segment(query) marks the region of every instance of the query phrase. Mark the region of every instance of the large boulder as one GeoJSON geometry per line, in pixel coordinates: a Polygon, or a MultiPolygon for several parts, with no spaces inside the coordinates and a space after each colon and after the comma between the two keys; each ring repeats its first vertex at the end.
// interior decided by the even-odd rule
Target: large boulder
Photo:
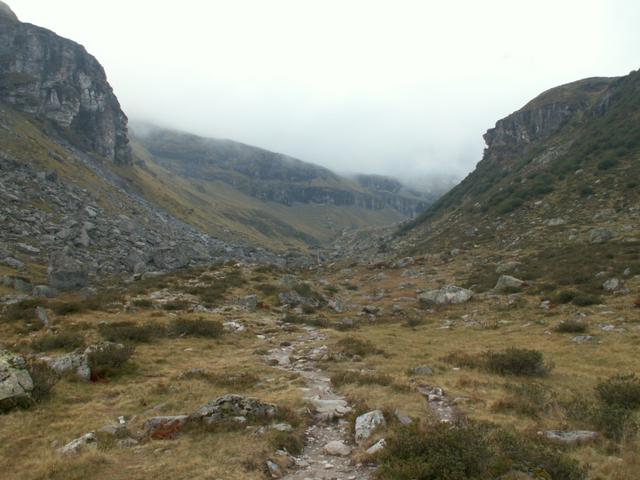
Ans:
{"type": "Polygon", "coordinates": [[[0,410],[4,410],[21,404],[30,400],[30,394],[34,387],[32,379],[28,371],[24,358],[9,351],[0,349],[0,410]]]}
{"type": "Polygon", "coordinates": [[[77,260],[73,259],[67,252],[62,252],[52,256],[48,271],[48,282],[51,287],[61,290],[70,290],[87,286],[89,279],[87,270],[83,264],[77,260]]]}
{"type": "Polygon", "coordinates": [[[457,304],[464,303],[470,300],[473,295],[473,291],[452,285],[448,285],[440,289],[426,292],[422,294],[418,297],[420,302],[429,305],[434,305],[457,304]]]}
{"type": "Polygon", "coordinates": [[[369,438],[377,427],[387,425],[382,411],[378,410],[374,410],[364,414],[356,418],[355,427],[355,439],[358,444],[369,438]]]}

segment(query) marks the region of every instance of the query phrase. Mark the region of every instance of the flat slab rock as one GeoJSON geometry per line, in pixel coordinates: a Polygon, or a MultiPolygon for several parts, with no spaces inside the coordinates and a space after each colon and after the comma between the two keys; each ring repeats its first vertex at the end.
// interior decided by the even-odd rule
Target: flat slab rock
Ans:
{"type": "Polygon", "coordinates": [[[538,432],[547,439],[563,443],[570,444],[581,443],[595,440],[599,436],[598,432],[582,430],[570,431],[551,430],[551,431],[538,432]]]}

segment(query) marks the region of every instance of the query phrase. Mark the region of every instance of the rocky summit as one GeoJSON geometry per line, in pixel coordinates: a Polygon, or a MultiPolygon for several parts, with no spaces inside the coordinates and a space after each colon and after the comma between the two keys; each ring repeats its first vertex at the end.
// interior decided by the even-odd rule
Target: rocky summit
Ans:
{"type": "Polygon", "coordinates": [[[204,137],[144,122],[128,122],[99,62],[81,46],[46,29],[22,22],[4,2],[0,6],[0,477],[18,480],[112,479],[345,480],[583,480],[640,478],[640,356],[640,70],[617,78],[592,77],[549,89],[498,122],[484,134],[486,149],[475,169],[444,196],[411,188],[393,177],[365,174],[342,175],[294,157],[230,140],[204,137]]]}

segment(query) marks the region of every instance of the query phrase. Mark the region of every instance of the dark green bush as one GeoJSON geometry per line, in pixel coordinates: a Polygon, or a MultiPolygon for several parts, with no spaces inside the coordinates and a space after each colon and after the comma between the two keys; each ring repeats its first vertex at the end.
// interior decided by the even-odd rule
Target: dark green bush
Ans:
{"type": "Polygon", "coordinates": [[[59,350],[72,351],[81,347],[84,345],[84,337],[81,335],[73,333],[60,333],[55,335],[49,335],[35,340],[31,343],[31,347],[38,352],[44,352],[54,350],[59,350]]]}
{"type": "Polygon", "coordinates": [[[345,337],[337,342],[337,345],[341,353],[349,357],[357,356],[364,357],[367,355],[384,354],[383,350],[379,349],[369,341],[353,337],[345,337]]]}
{"type": "Polygon", "coordinates": [[[56,302],[51,307],[54,313],[61,316],[65,316],[73,314],[82,312],[84,310],[83,306],[79,303],[75,302],[56,302]]]}
{"type": "Polygon", "coordinates": [[[188,309],[190,305],[188,302],[184,301],[180,301],[176,300],[177,301],[173,301],[165,303],[162,307],[164,310],[169,311],[175,311],[184,310],[188,309]]]}
{"type": "Polygon", "coordinates": [[[602,160],[597,164],[597,168],[602,171],[608,170],[618,165],[618,160],[611,158],[606,159],[602,160]]]}
{"type": "Polygon", "coordinates": [[[589,294],[570,289],[568,290],[564,290],[558,293],[555,298],[556,302],[561,304],[572,303],[579,306],[587,306],[601,303],[601,298],[598,296],[593,294],[589,294]]]}
{"type": "Polygon", "coordinates": [[[135,343],[144,343],[149,342],[155,337],[159,337],[164,336],[165,330],[162,325],[150,324],[139,325],[130,321],[123,321],[99,325],[99,331],[104,339],[112,342],[135,343]]]}
{"type": "Polygon", "coordinates": [[[500,352],[487,352],[485,358],[487,371],[501,375],[511,375],[537,377],[547,375],[552,367],[545,365],[543,354],[535,350],[516,348],[512,347],[500,352]]]}
{"type": "Polygon", "coordinates": [[[88,354],[89,365],[91,369],[91,379],[94,381],[111,376],[117,373],[131,357],[134,351],[133,347],[126,346],[124,347],[114,344],[103,345],[98,349],[88,354]]]}
{"type": "Polygon", "coordinates": [[[588,326],[584,322],[572,319],[568,319],[559,323],[554,329],[557,333],[584,333],[588,331],[588,326]]]}
{"type": "Polygon", "coordinates": [[[632,410],[640,408],[640,379],[634,374],[627,374],[625,375],[616,375],[603,382],[599,383],[596,388],[596,392],[599,399],[606,404],[615,407],[632,410]]]}
{"type": "Polygon", "coordinates": [[[48,398],[53,388],[60,378],[58,374],[45,363],[41,361],[32,361],[28,363],[27,369],[33,382],[33,389],[31,392],[31,398],[36,402],[40,402],[48,398]]]}
{"type": "Polygon", "coordinates": [[[132,301],[132,305],[135,307],[140,308],[150,308],[153,306],[153,302],[149,299],[136,299],[132,301]]]}
{"type": "Polygon", "coordinates": [[[285,450],[292,455],[300,455],[304,449],[305,443],[303,434],[295,432],[291,432],[271,431],[269,441],[273,448],[277,450],[285,450]]]}
{"type": "Polygon", "coordinates": [[[526,477],[535,471],[535,478],[571,480],[581,480],[586,478],[586,471],[575,461],[537,438],[503,430],[494,425],[487,424],[458,422],[454,424],[440,423],[428,426],[414,424],[407,426],[398,427],[388,440],[386,448],[379,454],[380,466],[376,476],[382,480],[489,480],[511,475],[515,478],[526,477]]]}
{"type": "Polygon", "coordinates": [[[222,323],[215,320],[195,319],[177,318],[172,323],[170,329],[173,335],[178,336],[193,336],[211,338],[218,338],[223,334],[224,330],[222,323]]]}
{"type": "Polygon", "coordinates": [[[30,300],[24,300],[8,305],[5,309],[3,314],[4,318],[10,321],[14,321],[23,320],[28,321],[36,319],[35,309],[39,306],[44,306],[47,302],[42,300],[28,299],[30,300]]]}

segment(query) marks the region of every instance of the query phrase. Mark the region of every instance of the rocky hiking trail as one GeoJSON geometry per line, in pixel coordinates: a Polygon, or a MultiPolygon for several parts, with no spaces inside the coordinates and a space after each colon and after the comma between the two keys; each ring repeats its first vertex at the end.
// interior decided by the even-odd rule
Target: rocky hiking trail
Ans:
{"type": "Polygon", "coordinates": [[[304,397],[314,412],[313,423],[306,429],[305,447],[302,454],[295,457],[296,469],[280,478],[287,480],[357,480],[367,480],[372,478],[373,468],[355,463],[350,457],[352,449],[350,445],[351,439],[349,422],[344,417],[352,410],[345,398],[332,391],[330,379],[318,366],[319,361],[328,357],[329,351],[323,343],[326,337],[315,328],[307,326],[297,340],[290,342],[270,351],[268,359],[284,370],[301,375],[307,381],[304,390],[304,397]]]}

